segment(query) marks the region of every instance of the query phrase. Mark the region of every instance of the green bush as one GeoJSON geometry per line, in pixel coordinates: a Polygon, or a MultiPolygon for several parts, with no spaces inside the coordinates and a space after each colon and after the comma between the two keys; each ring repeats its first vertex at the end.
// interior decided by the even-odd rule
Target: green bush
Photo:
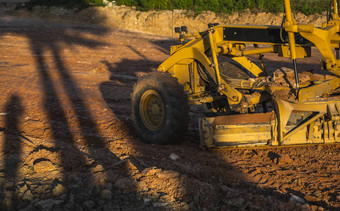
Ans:
{"type": "MultiPolygon", "coordinates": [[[[154,10],[177,9],[184,9],[191,10],[197,13],[204,11],[213,11],[217,13],[229,13],[249,9],[256,11],[274,12],[275,13],[284,11],[284,0],[115,0],[118,5],[134,6],[139,10],[143,11],[154,10]]],[[[61,6],[69,8],[73,8],[76,7],[82,9],[91,6],[104,6],[103,0],[31,0],[29,4],[31,6],[39,5],[52,6],[61,6]]],[[[320,13],[327,10],[330,0],[291,0],[293,10],[301,12],[308,15],[311,14],[320,13]]]]}
{"type": "MultiPolygon", "coordinates": [[[[152,10],[175,9],[185,9],[192,10],[196,12],[209,11],[213,11],[217,13],[230,13],[236,11],[241,11],[246,9],[250,9],[254,11],[274,12],[275,13],[284,11],[284,0],[115,0],[118,5],[136,6],[140,10],[145,11],[152,10]]],[[[330,0],[291,0],[293,10],[301,12],[308,15],[310,14],[319,13],[326,11],[330,0]]]]}
{"type": "Polygon", "coordinates": [[[294,8],[298,11],[300,11],[307,15],[318,13],[320,13],[327,10],[328,7],[330,2],[329,1],[321,0],[295,0],[293,6],[295,6],[294,8]]]}
{"type": "MultiPolygon", "coordinates": [[[[74,8],[76,7],[81,9],[86,8],[92,6],[105,6],[103,2],[103,0],[29,0],[31,1],[27,4],[29,8],[37,5],[46,6],[57,6],[69,8],[74,8]]],[[[111,1],[112,3],[112,0],[108,0],[111,1]]],[[[135,0],[130,0],[133,1],[135,0]]]]}

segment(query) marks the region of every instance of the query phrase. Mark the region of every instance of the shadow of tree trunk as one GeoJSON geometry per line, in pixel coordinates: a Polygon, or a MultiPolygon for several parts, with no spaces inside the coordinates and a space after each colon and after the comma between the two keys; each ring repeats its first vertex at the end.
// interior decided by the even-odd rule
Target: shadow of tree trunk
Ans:
{"type": "Polygon", "coordinates": [[[19,164],[21,161],[21,150],[22,144],[19,135],[20,132],[19,127],[19,117],[20,119],[23,112],[23,106],[20,97],[14,94],[10,98],[6,105],[6,118],[5,131],[5,140],[3,152],[5,158],[4,163],[4,173],[5,181],[2,186],[4,192],[2,202],[3,200],[2,208],[6,209],[11,207],[16,206],[15,202],[17,199],[16,182],[17,184],[17,172],[19,164]]]}

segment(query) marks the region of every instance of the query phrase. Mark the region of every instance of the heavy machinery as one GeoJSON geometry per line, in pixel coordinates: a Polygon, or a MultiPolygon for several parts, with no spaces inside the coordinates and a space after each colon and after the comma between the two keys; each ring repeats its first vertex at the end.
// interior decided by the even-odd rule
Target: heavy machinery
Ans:
{"type": "Polygon", "coordinates": [[[285,10],[282,26],[221,25],[211,23],[206,31],[189,34],[186,27],[176,28],[176,32],[180,33],[181,45],[171,46],[171,56],[158,67],[158,71],[150,73],[138,80],[131,95],[132,103],[132,118],[136,132],[145,142],[165,144],[177,143],[186,132],[189,118],[189,105],[201,105],[210,111],[210,115],[198,119],[202,146],[208,148],[261,146],[265,145],[276,146],[299,144],[340,143],[340,100],[338,96],[340,85],[340,21],[338,4],[340,0],[331,0],[332,9],[325,22],[319,28],[312,25],[297,24],[292,15],[291,4],[290,0],[284,0],[285,10]],[[289,57],[293,63],[295,82],[290,86],[283,86],[274,82],[272,77],[264,69],[262,58],[263,53],[274,53],[281,57],[289,57]],[[329,79],[322,81],[313,80],[308,85],[300,83],[296,60],[311,56],[312,48],[317,48],[322,56],[321,67],[334,76],[329,79]],[[257,54],[261,65],[257,66],[254,62],[246,57],[257,54]],[[231,63],[221,62],[224,58],[231,59],[231,63]],[[194,38],[188,42],[183,41],[188,38],[194,38]]]}

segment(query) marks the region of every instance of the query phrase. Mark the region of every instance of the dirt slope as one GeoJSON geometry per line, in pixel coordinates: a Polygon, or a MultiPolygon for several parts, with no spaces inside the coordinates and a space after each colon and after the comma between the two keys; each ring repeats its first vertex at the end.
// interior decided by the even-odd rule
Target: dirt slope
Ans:
{"type": "MultiPolygon", "coordinates": [[[[197,119],[201,114],[198,108],[192,108],[190,127],[183,143],[176,146],[163,146],[144,144],[134,137],[130,119],[130,94],[137,77],[155,70],[159,63],[168,57],[169,47],[174,41],[166,37],[143,34],[81,24],[74,25],[51,22],[16,18],[0,12],[0,87],[2,95],[0,97],[0,201],[2,210],[38,210],[224,210],[333,210],[340,209],[340,145],[334,145],[259,149],[250,150],[242,149],[222,151],[203,151],[199,149],[197,119]],[[170,159],[171,154],[177,155],[179,159],[170,159]]],[[[291,67],[289,60],[280,59],[280,63],[271,54],[265,57],[269,69],[276,69],[277,65],[291,67]]],[[[307,70],[319,65],[319,58],[310,58],[298,64],[307,70]]]]}
{"type": "MultiPolygon", "coordinates": [[[[141,32],[178,37],[174,32],[174,27],[184,25],[188,27],[189,32],[201,31],[206,30],[208,23],[233,24],[266,25],[281,25],[283,17],[282,13],[277,14],[262,12],[255,13],[248,11],[241,12],[230,14],[216,14],[212,12],[204,12],[198,15],[184,10],[162,11],[154,11],[142,12],[130,7],[122,6],[92,7],[81,11],[53,7],[49,8],[37,6],[30,11],[28,11],[24,8],[17,7],[17,11],[12,8],[8,7],[7,12],[23,18],[38,18],[48,20],[52,20],[65,23],[85,23],[99,25],[110,28],[125,29],[141,32]]],[[[309,16],[300,13],[296,13],[293,18],[299,23],[304,24],[313,24],[316,26],[321,26],[322,22],[326,21],[326,14],[322,15],[317,14],[309,16]]]]}

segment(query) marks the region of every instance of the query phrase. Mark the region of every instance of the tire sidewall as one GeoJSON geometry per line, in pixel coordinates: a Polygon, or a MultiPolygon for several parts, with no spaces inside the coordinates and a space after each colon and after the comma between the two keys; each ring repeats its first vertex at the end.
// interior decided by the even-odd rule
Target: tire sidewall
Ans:
{"type": "MultiPolygon", "coordinates": [[[[152,78],[152,74],[150,77],[146,76],[140,79],[137,83],[134,89],[132,96],[132,117],[135,121],[134,122],[135,132],[141,137],[144,142],[152,143],[167,144],[171,144],[178,143],[182,135],[186,130],[187,124],[186,119],[188,119],[188,109],[184,106],[185,109],[178,110],[179,104],[187,104],[187,99],[186,95],[182,96],[176,96],[180,88],[182,93],[184,93],[182,86],[179,85],[177,81],[177,87],[172,87],[168,84],[172,84],[166,79],[176,80],[169,74],[162,73],[164,74],[153,74],[157,77],[152,78]],[[164,116],[164,122],[161,128],[156,131],[152,131],[145,127],[142,121],[140,114],[140,101],[144,93],[149,90],[153,90],[157,92],[160,96],[164,104],[165,113],[164,116]],[[156,80],[158,76],[166,76],[161,80],[156,80]],[[181,116],[184,116],[184,122],[179,121],[181,116]],[[179,118],[173,118],[177,116],[179,118]]],[[[160,79],[163,77],[158,78],[160,79]]]]}

